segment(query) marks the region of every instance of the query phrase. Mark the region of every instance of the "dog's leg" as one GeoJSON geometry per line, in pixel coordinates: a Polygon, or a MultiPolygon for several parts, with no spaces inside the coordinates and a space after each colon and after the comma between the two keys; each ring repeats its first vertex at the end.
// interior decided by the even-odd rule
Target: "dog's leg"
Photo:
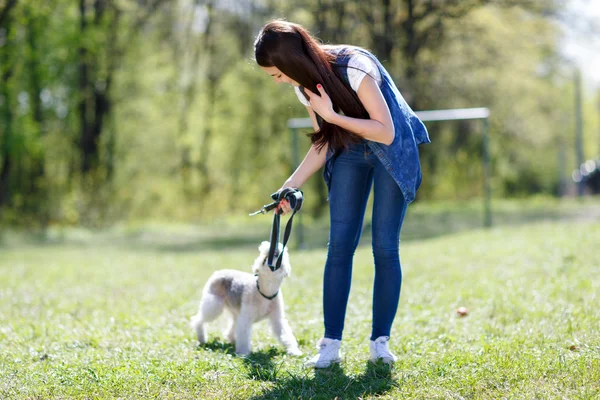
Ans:
{"type": "Polygon", "coordinates": [[[284,313],[280,307],[278,307],[270,314],[270,321],[273,332],[276,337],[286,349],[287,353],[294,356],[299,356],[303,354],[298,347],[298,343],[286,318],[284,313]]]}
{"type": "Polygon", "coordinates": [[[224,301],[219,297],[209,293],[204,293],[203,297],[200,304],[198,313],[191,320],[191,326],[196,332],[198,340],[201,344],[206,343],[206,332],[204,324],[212,321],[218,317],[224,309],[224,301]]]}
{"type": "Polygon", "coordinates": [[[235,343],[236,323],[236,319],[235,315],[231,315],[231,316],[227,330],[225,330],[224,335],[228,342],[231,343],[235,343]]]}
{"type": "Polygon", "coordinates": [[[242,307],[235,323],[235,337],[236,353],[240,355],[246,355],[250,354],[251,344],[252,324],[253,322],[250,316],[252,312],[242,305],[242,307]]]}

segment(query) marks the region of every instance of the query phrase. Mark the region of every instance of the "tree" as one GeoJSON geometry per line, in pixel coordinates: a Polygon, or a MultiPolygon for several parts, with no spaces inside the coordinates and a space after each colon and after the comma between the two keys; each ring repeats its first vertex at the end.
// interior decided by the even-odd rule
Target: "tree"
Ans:
{"type": "Polygon", "coordinates": [[[16,60],[14,54],[16,48],[15,44],[14,19],[13,11],[17,3],[17,0],[10,0],[0,11],[0,24],[1,28],[0,33],[4,44],[0,50],[0,95],[2,99],[1,107],[2,123],[2,133],[0,145],[0,207],[6,206],[10,202],[12,185],[11,177],[15,166],[15,147],[14,116],[12,104],[14,100],[11,89],[12,86],[16,60]]]}

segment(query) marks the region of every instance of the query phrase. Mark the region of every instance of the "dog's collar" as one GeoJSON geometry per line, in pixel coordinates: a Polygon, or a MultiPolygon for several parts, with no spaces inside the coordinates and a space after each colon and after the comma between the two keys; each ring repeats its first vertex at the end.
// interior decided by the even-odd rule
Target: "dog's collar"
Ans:
{"type": "MultiPolygon", "coordinates": [[[[271,300],[275,298],[278,295],[279,291],[277,291],[274,295],[270,296],[268,296],[261,292],[259,285],[258,279],[257,277],[256,283],[257,289],[260,294],[266,299],[271,300]]],[[[258,276],[257,273],[255,276],[259,277],[258,276]]]]}

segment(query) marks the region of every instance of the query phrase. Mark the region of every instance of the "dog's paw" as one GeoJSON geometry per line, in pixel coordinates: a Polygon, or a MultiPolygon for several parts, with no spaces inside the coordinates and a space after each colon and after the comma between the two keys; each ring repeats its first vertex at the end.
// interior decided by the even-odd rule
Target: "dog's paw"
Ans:
{"type": "Polygon", "coordinates": [[[248,349],[236,349],[236,355],[241,357],[245,357],[249,355],[250,354],[250,350],[248,349]]]}
{"type": "Polygon", "coordinates": [[[226,342],[231,344],[235,344],[235,334],[234,332],[226,331],[222,333],[226,342]]]}
{"type": "Polygon", "coordinates": [[[298,348],[296,347],[292,347],[294,348],[288,348],[286,351],[288,355],[295,356],[301,356],[303,355],[302,351],[298,348]]]}
{"type": "Polygon", "coordinates": [[[233,336],[225,336],[225,341],[230,344],[235,344],[235,337],[233,336]]]}

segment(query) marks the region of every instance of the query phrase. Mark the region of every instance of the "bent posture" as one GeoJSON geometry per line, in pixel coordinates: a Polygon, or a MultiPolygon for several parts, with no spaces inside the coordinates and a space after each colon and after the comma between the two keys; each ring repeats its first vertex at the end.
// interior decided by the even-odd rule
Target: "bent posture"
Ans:
{"type": "MultiPolygon", "coordinates": [[[[321,44],[300,25],[278,20],[264,25],[255,41],[255,58],[260,67],[278,83],[292,84],[299,99],[306,107],[315,131],[311,136],[312,145],[302,163],[281,187],[301,187],[315,172],[324,167],[323,173],[329,191],[330,211],[330,232],[323,286],[324,336],[317,344],[318,352],[307,364],[324,368],[340,360],[340,348],[351,279],[353,257],[361,235],[365,211],[370,191],[374,188],[372,219],[372,241],[375,270],[370,347],[370,359],[391,364],[397,359],[389,350],[388,343],[399,300],[402,278],[399,254],[400,232],[408,205],[414,198],[422,179],[417,145],[430,142],[424,126],[405,101],[385,69],[373,54],[359,47],[321,44]]],[[[281,208],[289,213],[289,205],[282,201],[281,208]]]]}

